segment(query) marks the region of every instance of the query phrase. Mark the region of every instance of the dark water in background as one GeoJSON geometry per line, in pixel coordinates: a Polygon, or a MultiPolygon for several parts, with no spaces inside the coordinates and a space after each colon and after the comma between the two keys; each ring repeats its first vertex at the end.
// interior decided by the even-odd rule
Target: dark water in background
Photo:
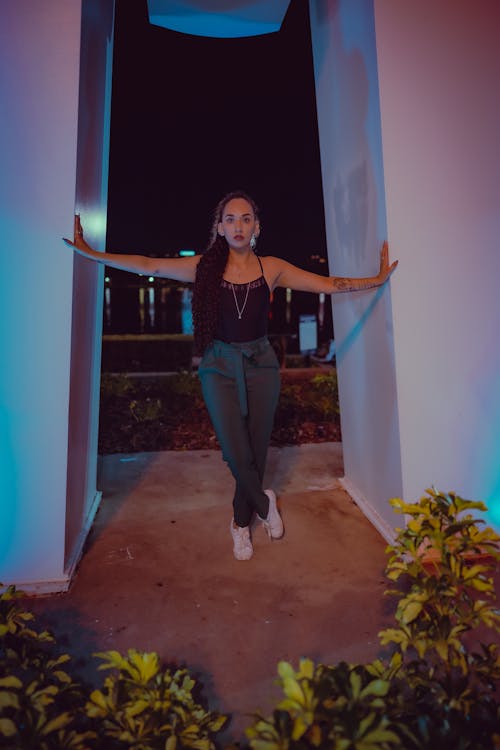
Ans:
{"type": "MultiPolygon", "coordinates": [[[[103,322],[103,334],[131,334],[192,333],[191,302],[192,288],[163,284],[156,281],[151,283],[145,282],[142,286],[105,284],[103,322]]],[[[316,317],[318,343],[330,340],[333,336],[331,301],[329,296],[278,289],[274,293],[270,314],[269,332],[273,334],[285,334],[291,338],[290,351],[299,349],[298,342],[300,315],[312,315],[316,317]],[[297,336],[297,346],[292,345],[297,336]]]]}

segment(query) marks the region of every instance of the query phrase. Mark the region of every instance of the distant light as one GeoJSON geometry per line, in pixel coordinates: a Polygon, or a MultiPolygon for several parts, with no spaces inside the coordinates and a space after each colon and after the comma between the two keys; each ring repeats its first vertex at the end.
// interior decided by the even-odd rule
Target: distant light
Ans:
{"type": "Polygon", "coordinates": [[[148,281],[151,283],[155,281],[153,280],[155,280],[153,276],[150,276],[148,279],[148,281]]]}
{"type": "Polygon", "coordinates": [[[320,303],[324,303],[325,301],[325,293],[320,291],[319,298],[320,303]]]}
{"type": "Polygon", "coordinates": [[[182,257],[188,257],[196,255],[196,251],[195,250],[187,249],[183,249],[179,251],[179,256],[182,257]]]}
{"type": "Polygon", "coordinates": [[[105,277],[105,282],[108,283],[110,282],[110,277],[108,276],[105,277]]]}
{"type": "Polygon", "coordinates": [[[292,296],[292,291],[290,288],[286,288],[286,301],[288,304],[291,300],[292,296]]]}

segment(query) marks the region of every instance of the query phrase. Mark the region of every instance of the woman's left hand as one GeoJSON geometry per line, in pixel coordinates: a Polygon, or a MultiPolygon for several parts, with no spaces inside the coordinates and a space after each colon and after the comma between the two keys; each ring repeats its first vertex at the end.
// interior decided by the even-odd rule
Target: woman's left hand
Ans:
{"type": "Polygon", "coordinates": [[[380,267],[378,277],[377,277],[381,285],[385,283],[388,280],[398,264],[397,260],[389,264],[389,252],[388,243],[386,240],[383,244],[380,254],[380,267]]]}

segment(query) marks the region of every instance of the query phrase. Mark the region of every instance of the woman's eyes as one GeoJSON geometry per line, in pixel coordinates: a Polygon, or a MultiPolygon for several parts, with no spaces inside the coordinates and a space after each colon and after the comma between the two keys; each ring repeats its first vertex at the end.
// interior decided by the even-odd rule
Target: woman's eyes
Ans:
{"type": "MultiPolygon", "coordinates": [[[[228,216],[224,218],[224,223],[228,224],[232,223],[235,219],[231,216],[228,216]]],[[[251,217],[247,216],[246,216],[244,217],[243,218],[243,222],[248,224],[252,221],[251,217]]]]}

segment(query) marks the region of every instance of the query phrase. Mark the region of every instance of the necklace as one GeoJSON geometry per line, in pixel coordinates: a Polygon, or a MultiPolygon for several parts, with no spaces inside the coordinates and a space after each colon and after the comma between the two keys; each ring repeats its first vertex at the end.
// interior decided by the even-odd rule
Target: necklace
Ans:
{"type": "Polygon", "coordinates": [[[249,292],[251,282],[248,282],[244,301],[242,306],[240,310],[240,308],[237,299],[233,283],[231,283],[231,286],[236,307],[238,314],[238,319],[241,320],[244,311],[247,303],[249,292]]]}

